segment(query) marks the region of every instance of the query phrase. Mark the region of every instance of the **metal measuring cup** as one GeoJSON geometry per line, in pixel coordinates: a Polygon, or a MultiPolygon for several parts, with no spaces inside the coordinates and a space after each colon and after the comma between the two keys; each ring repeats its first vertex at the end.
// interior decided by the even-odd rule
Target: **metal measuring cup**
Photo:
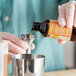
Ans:
{"type": "Polygon", "coordinates": [[[12,56],[13,72],[13,75],[16,76],[43,76],[44,70],[44,66],[45,56],[36,54],[23,54],[21,55],[16,55],[12,56]]]}
{"type": "Polygon", "coordinates": [[[13,55],[12,58],[13,74],[15,76],[43,76],[44,70],[45,56],[37,54],[31,54],[31,50],[30,47],[34,40],[35,40],[35,36],[33,34],[31,39],[31,35],[27,34],[22,34],[21,36],[23,41],[27,42],[29,47],[28,48],[25,53],[26,54],[13,55]]]}

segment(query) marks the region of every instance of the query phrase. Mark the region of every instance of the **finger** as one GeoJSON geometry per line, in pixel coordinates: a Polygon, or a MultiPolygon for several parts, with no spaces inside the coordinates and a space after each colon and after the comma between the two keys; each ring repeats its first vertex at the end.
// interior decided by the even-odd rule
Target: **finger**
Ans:
{"type": "Polygon", "coordinates": [[[16,55],[14,54],[10,52],[9,51],[8,58],[8,63],[11,64],[12,63],[11,59],[12,55],[16,55]]]}
{"type": "Polygon", "coordinates": [[[74,24],[73,24],[75,28],[76,26],[76,9],[75,7],[74,18],[74,24]]]}
{"type": "Polygon", "coordinates": [[[20,54],[24,53],[25,50],[24,50],[16,45],[9,41],[8,44],[9,52],[16,54],[20,54]]]}
{"type": "Polygon", "coordinates": [[[31,46],[31,50],[32,50],[36,47],[35,46],[33,43],[31,46]]]}
{"type": "Polygon", "coordinates": [[[62,6],[57,7],[59,8],[59,13],[58,22],[61,26],[65,26],[66,25],[65,18],[65,10],[66,12],[65,8],[65,4],[64,7],[62,6]]]}
{"type": "Polygon", "coordinates": [[[67,25],[65,26],[69,27],[72,27],[73,25],[74,16],[75,6],[71,4],[68,4],[66,8],[66,21],[67,25]]]}
{"type": "Polygon", "coordinates": [[[4,32],[0,32],[1,35],[2,33],[2,39],[8,40],[12,42],[20,47],[24,49],[27,49],[28,48],[28,44],[23,41],[20,39],[15,35],[8,33],[4,32]]]}
{"type": "Polygon", "coordinates": [[[63,44],[67,41],[64,40],[58,39],[59,44],[63,44]]]}

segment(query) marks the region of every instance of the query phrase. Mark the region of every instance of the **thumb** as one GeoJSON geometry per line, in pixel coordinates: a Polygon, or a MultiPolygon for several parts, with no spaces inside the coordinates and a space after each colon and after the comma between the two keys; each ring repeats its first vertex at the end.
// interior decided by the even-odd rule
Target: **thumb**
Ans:
{"type": "Polygon", "coordinates": [[[61,44],[65,44],[66,42],[66,40],[64,40],[58,39],[58,43],[61,44]]]}

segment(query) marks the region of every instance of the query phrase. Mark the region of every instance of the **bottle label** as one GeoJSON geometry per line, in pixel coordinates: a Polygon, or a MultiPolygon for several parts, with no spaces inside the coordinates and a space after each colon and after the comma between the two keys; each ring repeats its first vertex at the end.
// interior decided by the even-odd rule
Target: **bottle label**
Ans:
{"type": "Polygon", "coordinates": [[[48,37],[50,37],[56,39],[57,39],[70,40],[72,32],[72,28],[67,28],[66,26],[64,27],[59,25],[57,21],[52,21],[50,20],[49,28],[48,33],[48,37]]]}

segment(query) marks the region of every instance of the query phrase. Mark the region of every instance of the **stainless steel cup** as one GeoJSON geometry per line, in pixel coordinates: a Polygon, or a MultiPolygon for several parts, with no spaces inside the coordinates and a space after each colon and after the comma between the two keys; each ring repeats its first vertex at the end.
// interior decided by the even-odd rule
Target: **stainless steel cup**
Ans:
{"type": "Polygon", "coordinates": [[[44,70],[44,68],[45,56],[36,54],[23,54],[21,55],[13,55],[12,58],[13,71],[13,75],[16,76],[43,76],[44,70]]]}

